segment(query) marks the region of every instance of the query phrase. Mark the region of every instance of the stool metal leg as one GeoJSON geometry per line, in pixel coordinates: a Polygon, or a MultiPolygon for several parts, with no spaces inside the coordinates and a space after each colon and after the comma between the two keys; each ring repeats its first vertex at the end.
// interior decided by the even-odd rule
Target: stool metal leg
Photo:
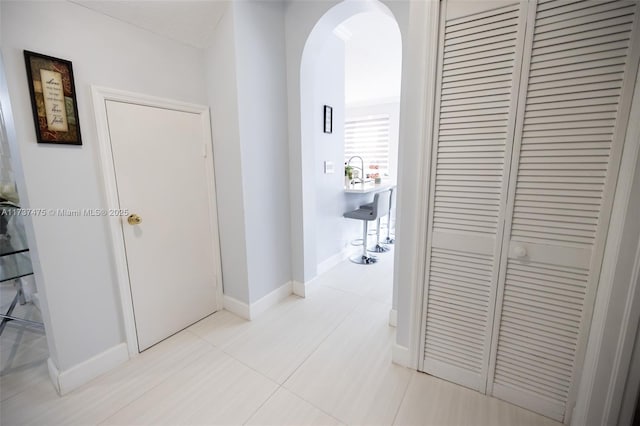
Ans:
{"type": "Polygon", "coordinates": [[[363,248],[362,253],[354,256],[350,257],[350,261],[354,263],[361,264],[372,264],[376,262],[377,258],[373,256],[368,255],[366,246],[368,227],[368,221],[364,219],[363,224],[363,248]]]}
{"type": "MultiPolygon", "coordinates": [[[[394,244],[396,240],[390,237],[391,219],[392,204],[390,201],[389,206],[389,208],[387,218],[388,221],[387,226],[387,232],[386,239],[382,242],[385,244],[394,244]]],[[[391,196],[389,197],[392,197],[392,193],[391,196]]]]}
{"type": "Polygon", "coordinates": [[[380,241],[380,232],[381,218],[378,218],[377,221],[376,242],[375,246],[372,246],[374,247],[368,249],[369,252],[382,253],[386,252],[390,250],[389,248],[382,245],[380,241]]]}

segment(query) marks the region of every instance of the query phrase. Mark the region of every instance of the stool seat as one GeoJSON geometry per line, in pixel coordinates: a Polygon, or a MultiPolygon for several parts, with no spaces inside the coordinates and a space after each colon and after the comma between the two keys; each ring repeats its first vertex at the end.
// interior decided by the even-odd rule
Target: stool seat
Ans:
{"type": "Polygon", "coordinates": [[[373,209],[362,208],[362,205],[359,209],[344,213],[343,215],[346,219],[347,218],[362,220],[374,220],[373,213],[373,209]]]}

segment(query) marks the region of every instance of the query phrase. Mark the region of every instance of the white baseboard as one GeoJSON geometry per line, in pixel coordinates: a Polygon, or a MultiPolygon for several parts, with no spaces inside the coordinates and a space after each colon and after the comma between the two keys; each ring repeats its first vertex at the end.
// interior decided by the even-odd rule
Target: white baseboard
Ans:
{"type": "Polygon", "coordinates": [[[59,371],[53,362],[51,358],[48,358],[47,361],[48,370],[50,379],[55,389],[58,394],[61,394],[60,389],[59,381],[58,380],[59,375],[59,371]]]}
{"type": "Polygon", "coordinates": [[[395,309],[391,309],[389,313],[389,326],[396,327],[397,327],[397,310],[395,309]]]}
{"type": "Polygon", "coordinates": [[[247,320],[253,320],[270,308],[293,293],[294,293],[295,283],[290,281],[286,283],[269,293],[250,305],[244,302],[238,300],[230,296],[224,295],[223,299],[224,303],[224,309],[247,320]]]}
{"type": "Polygon", "coordinates": [[[306,287],[305,283],[302,283],[297,281],[293,281],[292,284],[292,288],[293,294],[303,298],[307,297],[306,296],[306,287]]]}
{"type": "Polygon", "coordinates": [[[316,283],[317,276],[310,280],[305,283],[301,283],[296,281],[293,282],[293,294],[294,294],[300,297],[305,298],[309,295],[309,292],[312,287],[315,287],[316,283]]]}
{"type": "Polygon", "coordinates": [[[296,281],[292,281],[292,293],[305,299],[309,293],[309,289],[315,282],[316,278],[349,257],[350,251],[350,247],[345,247],[342,251],[318,264],[317,267],[317,276],[304,283],[296,281]]]}
{"type": "Polygon", "coordinates": [[[224,309],[244,319],[251,320],[250,309],[249,305],[234,298],[225,294],[223,297],[223,303],[224,309]]]}
{"type": "Polygon", "coordinates": [[[403,367],[409,367],[409,348],[394,343],[392,347],[392,362],[403,367]]]}
{"type": "Polygon", "coordinates": [[[278,288],[269,293],[250,305],[249,313],[250,317],[249,319],[254,319],[270,308],[289,296],[293,291],[293,282],[289,281],[278,288]]]}
{"type": "Polygon", "coordinates": [[[324,273],[332,268],[344,260],[348,258],[349,254],[349,247],[343,247],[342,251],[328,258],[321,262],[317,266],[317,274],[320,275],[324,273]]]}
{"type": "Polygon", "coordinates": [[[60,395],[64,395],[79,387],[97,377],[111,370],[129,359],[129,355],[128,348],[126,343],[121,343],[91,358],[64,371],[59,371],[50,357],[47,363],[50,377],[57,391],[60,395]]]}

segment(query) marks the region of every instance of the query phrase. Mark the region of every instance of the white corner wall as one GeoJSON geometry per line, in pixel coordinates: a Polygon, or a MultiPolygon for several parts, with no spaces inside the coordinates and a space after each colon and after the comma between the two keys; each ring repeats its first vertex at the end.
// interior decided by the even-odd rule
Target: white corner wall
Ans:
{"type": "Polygon", "coordinates": [[[213,45],[205,51],[206,61],[207,93],[211,109],[220,234],[225,301],[230,297],[232,304],[250,310],[251,305],[291,281],[291,248],[289,202],[289,176],[287,132],[286,77],[284,39],[284,5],[279,2],[252,2],[232,2],[217,25],[213,45]]]}
{"type": "Polygon", "coordinates": [[[292,278],[294,282],[305,283],[314,277],[308,273],[305,277],[305,269],[315,268],[316,259],[315,252],[315,245],[305,244],[304,238],[303,203],[303,189],[302,176],[304,172],[301,160],[303,153],[301,138],[301,109],[300,76],[303,50],[307,39],[317,21],[335,2],[309,1],[311,2],[288,2],[285,6],[285,37],[287,81],[289,164],[290,181],[289,185],[291,221],[291,246],[292,278]]]}
{"type": "Polygon", "coordinates": [[[291,252],[289,218],[289,175],[288,164],[285,41],[284,36],[284,7],[282,2],[233,2],[234,13],[237,85],[238,91],[239,135],[242,163],[242,180],[244,200],[245,228],[249,290],[249,303],[253,303],[291,281],[291,252]]]}
{"type": "MultiPolygon", "coordinates": [[[[97,157],[97,139],[89,85],[98,85],[201,104],[206,102],[203,55],[201,51],[133,27],[69,2],[2,1],[0,5],[2,46],[8,89],[12,104],[16,139],[24,173],[24,190],[21,195],[29,208],[104,208],[105,204],[97,157]],[[69,60],[73,63],[83,147],[39,145],[36,142],[22,49],[30,50],[69,60]]],[[[37,247],[36,281],[39,291],[47,296],[48,314],[44,318],[49,339],[52,358],[58,370],[64,371],[112,348],[125,340],[113,263],[104,219],[92,217],[33,217],[34,242],[37,247]]]]}
{"type": "Polygon", "coordinates": [[[206,50],[206,64],[207,92],[211,108],[221,244],[223,277],[225,298],[230,297],[233,301],[247,307],[291,281],[291,263],[287,126],[286,83],[284,25],[284,8],[281,2],[232,2],[218,24],[212,46],[206,50]]]}
{"type": "Polygon", "coordinates": [[[249,289],[248,278],[244,196],[241,153],[239,131],[238,88],[236,69],[236,57],[234,23],[234,8],[229,6],[218,23],[211,47],[205,50],[207,94],[211,110],[214,167],[216,180],[216,188],[224,294],[244,303],[249,303],[249,289]]]}

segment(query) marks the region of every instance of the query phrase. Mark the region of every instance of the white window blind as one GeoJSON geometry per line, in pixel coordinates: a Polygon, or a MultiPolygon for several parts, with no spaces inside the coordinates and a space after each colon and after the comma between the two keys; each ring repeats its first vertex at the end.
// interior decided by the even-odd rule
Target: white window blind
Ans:
{"type": "Polygon", "coordinates": [[[345,121],[345,161],[355,155],[361,156],[365,164],[365,175],[371,173],[379,173],[381,177],[389,172],[390,140],[390,121],[389,114],[380,114],[376,115],[367,115],[347,118],[345,121]],[[368,168],[372,165],[378,165],[378,170],[368,168]]]}

